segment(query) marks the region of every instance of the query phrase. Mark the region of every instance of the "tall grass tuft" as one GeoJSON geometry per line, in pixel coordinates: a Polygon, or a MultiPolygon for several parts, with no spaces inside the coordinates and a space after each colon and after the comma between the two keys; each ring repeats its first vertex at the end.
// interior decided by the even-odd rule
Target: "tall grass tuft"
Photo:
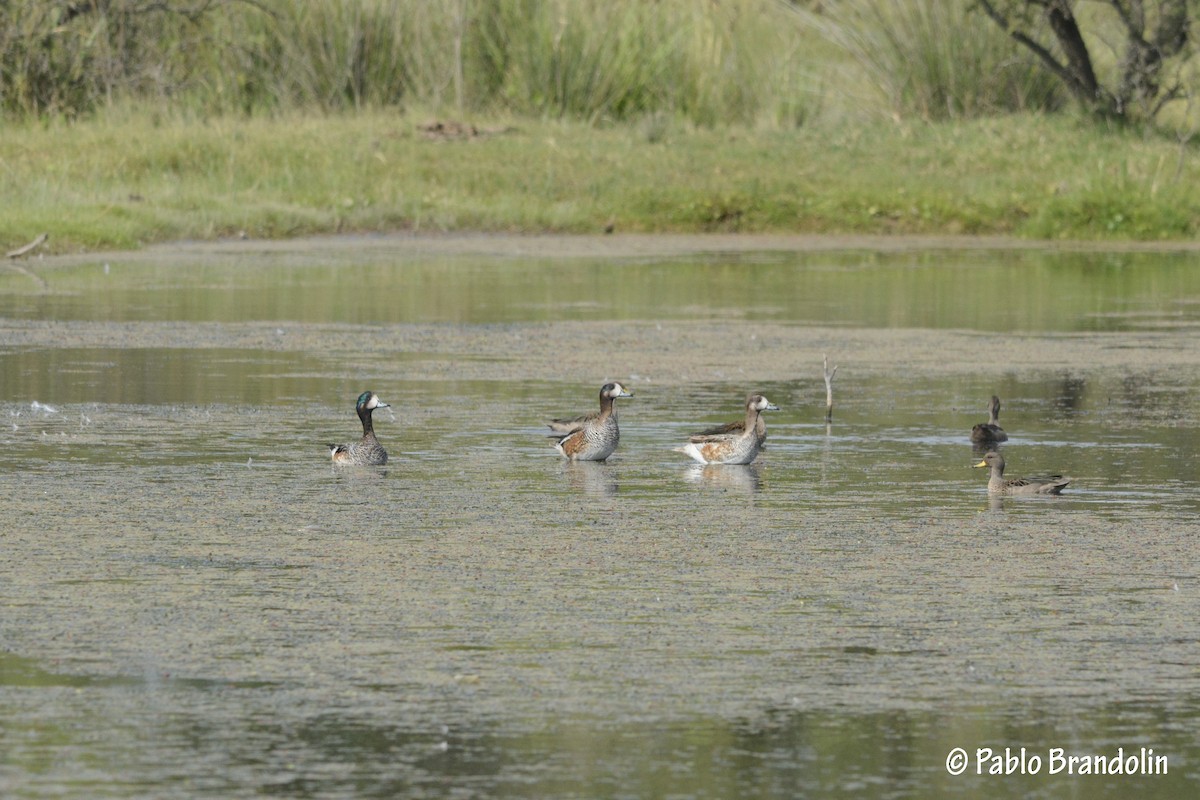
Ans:
{"type": "Polygon", "coordinates": [[[1059,109],[1067,100],[1058,82],[1002,31],[976,11],[971,0],[840,0],[826,4],[822,13],[799,12],[806,21],[848,52],[888,103],[894,113],[931,120],[980,117],[1002,112],[1059,109]]]}
{"type": "Polygon", "coordinates": [[[494,4],[480,32],[491,71],[489,82],[498,90],[497,98],[514,111],[596,120],[604,117],[622,119],[670,106],[669,75],[678,76],[685,60],[679,30],[672,30],[663,8],[641,3],[569,3],[564,1],[510,0],[494,4]]]}
{"type": "Polygon", "coordinates": [[[513,111],[594,120],[635,118],[655,112],[668,112],[702,125],[794,116],[794,109],[814,105],[809,68],[795,47],[796,26],[781,6],[760,0],[731,0],[721,3],[668,0],[651,4],[637,0],[502,0],[491,4],[479,27],[488,73],[484,83],[496,89],[495,99],[513,111]]]}
{"type": "Polygon", "coordinates": [[[115,98],[142,100],[214,114],[404,106],[463,112],[496,110],[600,122],[666,114],[700,125],[764,120],[803,123],[818,103],[810,68],[796,44],[797,26],[784,5],[771,0],[441,0],[219,0],[197,5],[174,0],[120,0],[71,6],[34,0],[0,3],[0,103],[10,114],[33,115],[86,113],[115,98]]]}
{"type": "Polygon", "coordinates": [[[407,57],[415,38],[396,4],[377,0],[327,0],[307,3],[276,3],[274,15],[252,14],[248,20],[248,40],[265,42],[262,52],[270,57],[266,64],[251,63],[244,78],[266,77],[269,103],[284,107],[315,107],[324,111],[401,103],[410,84],[407,57]]]}

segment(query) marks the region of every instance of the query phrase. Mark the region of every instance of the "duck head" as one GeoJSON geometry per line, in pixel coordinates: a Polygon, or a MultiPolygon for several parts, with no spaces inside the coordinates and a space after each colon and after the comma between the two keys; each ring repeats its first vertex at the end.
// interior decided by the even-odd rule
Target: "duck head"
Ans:
{"type": "Polygon", "coordinates": [[[377,408],[389,408],[389,404],[382,402],[374,392],[366,391],[361,394],[356,403],[356,409],[361,412],[373,410],[377,408]]]}
{"type": "Polygon", "coordinates": [[[987,452],[979,463],[973,465],[973,468],[978,468],[997,467],[1002,474],[1004,467],[1004,458],[995,450],[987,452]]]}
{"type": "Polygon", "coordinates": [[[772,403],[762,395],[752,395],[747,398],[747,408],[760,412],[765,411],[776,411],[780,410],[778,406],[772,403]]]}
{"type": "Polygon", "coordinates": [[[621,384],[614,382],[605,384],[601,389],[600,394],[601,399],[612,399],[633,397],[632,393],[627,391],[621,384]]]}

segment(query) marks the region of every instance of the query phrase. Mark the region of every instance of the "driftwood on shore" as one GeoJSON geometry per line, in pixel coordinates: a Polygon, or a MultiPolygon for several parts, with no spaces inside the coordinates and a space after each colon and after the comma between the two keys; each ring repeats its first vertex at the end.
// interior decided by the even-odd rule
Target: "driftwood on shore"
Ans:
{"type": "Polygon", "coordinates": [[[18,258],[29,253],[37,248],[47,241],[48,237],[48,233],[42,233],[29,243],[23,246],[6,253],[6,257],[12,259],[18,258]]]}

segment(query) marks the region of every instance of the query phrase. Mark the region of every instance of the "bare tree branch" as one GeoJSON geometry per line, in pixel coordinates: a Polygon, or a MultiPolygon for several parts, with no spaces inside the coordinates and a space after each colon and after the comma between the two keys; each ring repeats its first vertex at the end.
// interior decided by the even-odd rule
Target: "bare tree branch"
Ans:
{"type": "Polygon", "coordinates": [[[1177,73],[1174,80],[1164,84],[1163,72],[1169,61],[1188,57],[1192,0],[1155,0],[1151,5],[1144,0],[1103,0],[1123,35],[1121,43],[1113,45],[1118,54],[1118,71],[1110,86],[1105,86],[1099,79],[1083,33],[1073,11],[1075,0],[975,0],[976,5],[1014,40],[1033,53],[1046,68],[1066,85],[1073,96],[1088,108],[1107,116],[1128,117],[1135,108],[1153,118],[1168,104],[1186,95],[1187,89],[1177,73]],[[1054,38],[1054,46],[1038,41],[1037,30],[1040,23],[1054,38]],[[1153,22],[1153,33],[1148,35],[1148,20],[1153,22]]]}

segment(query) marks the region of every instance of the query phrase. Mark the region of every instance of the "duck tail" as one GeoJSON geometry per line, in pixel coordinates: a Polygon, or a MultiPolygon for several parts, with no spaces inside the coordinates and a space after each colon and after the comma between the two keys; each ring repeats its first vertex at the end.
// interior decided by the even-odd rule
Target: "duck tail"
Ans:
{"type": "Polygon", "coordinates": [[[699,463],[704,464],[709,463],[694,442],[687,445],[673,449],[674,452],[679,452],[689,456],[699,463]]]}

